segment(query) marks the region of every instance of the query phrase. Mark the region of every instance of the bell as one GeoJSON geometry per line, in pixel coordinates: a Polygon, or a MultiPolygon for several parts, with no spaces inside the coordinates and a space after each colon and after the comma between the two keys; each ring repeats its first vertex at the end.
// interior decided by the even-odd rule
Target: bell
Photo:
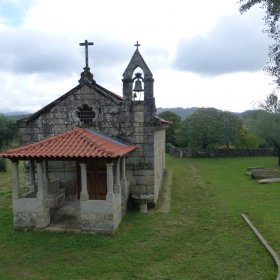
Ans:
{"type": "Polygon", "coordinates": [[[140,92],[144,91],[142,88],[142,84],[141,80],[137,79],[135,82],[135,85],[133,91],[136,92],[140,92]]]}

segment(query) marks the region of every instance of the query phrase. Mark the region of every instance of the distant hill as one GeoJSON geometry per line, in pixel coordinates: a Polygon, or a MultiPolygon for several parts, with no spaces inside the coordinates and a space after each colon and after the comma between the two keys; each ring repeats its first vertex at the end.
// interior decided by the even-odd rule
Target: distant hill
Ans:
{"type": "Polygon", "coordinates": [[[184,108],[180,107],[172,108],[164,108],[161,107],[157,108],[157,113],[159,114],[163,112],[168,111],[172,112],[178,115],[183,119],[190,115],[199,109],[198,107],[184,108]]]}
{"type": "Polygon", "coordinates": [[[7,112],[2,114],[9,116],[22,115],[30,115],[31,113],[30,112],[22,111],[10,111],[12,112],[7,112]]]}
{"type": "Polygon", "coordinates": [[[20,119],[26,118],[27,117],[31,115],[32,113],[20,111],[16,111],[12,112],[0,113],[0,114],[4,114],[6,116],[11,118],[16,121],[20,119]]]}
{"type": "MultiPolygon", "coordinates": [[[[157,114],[159,114],[166,111],[169,111],[174,113],[181,117],[183,119],[190,115],[199,109],[199,107],[184,108],[180,107],[172,108],[164,108],[161,107],[157,108],[157,114]]],[[[11,117],[16,120],[18,120],[29,116],[33,113],[20,111],[14,111],[16,112],[12,112],[2,113],[5,115],[11,117]]],[[[232,112],[237,115],[238,115],[243,118],[247,118],[246,117],[251,115],[256,110],[249,110],[239,113],[232,112]]]]}
{"type": "MultiPolygon", "coordinates": [[[[172,112],[178,115],[183,119],[184,119],[188,116],[195,112],[200,108],[198,107],[184,108],[180,107],[172,108],[164,108],[161,107],[157,108],[157,114],[159,114],[163,112],[168,111],[172,112]]],[[[255,110],[246,110],[248,111],[240,112],[231,112],[243,118],[245,117],[246,118],[247,116],[252,114],[255,110]]]]}

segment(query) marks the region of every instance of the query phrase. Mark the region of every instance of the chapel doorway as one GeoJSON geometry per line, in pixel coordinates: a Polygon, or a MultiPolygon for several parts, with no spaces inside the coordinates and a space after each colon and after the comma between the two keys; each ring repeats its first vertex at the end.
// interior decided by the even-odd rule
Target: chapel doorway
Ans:
{"type": "MultiPolygon", "coordinates": [[[[89,198],[91,200],[106,200],[107,188],[107,183],[106,164],[106,160],[104,159],[95,159],[91,160],[87,160],[87,183],[89,198]]],[[[78,162],[77,166],[78,188],[78,198],[80,198],[81,186],[81,176],[80,165],[78,162]]]]}

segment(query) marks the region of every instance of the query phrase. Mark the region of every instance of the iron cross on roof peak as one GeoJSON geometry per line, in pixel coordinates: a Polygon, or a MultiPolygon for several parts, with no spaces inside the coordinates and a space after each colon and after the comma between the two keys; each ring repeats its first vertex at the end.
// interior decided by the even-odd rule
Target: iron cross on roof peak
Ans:
{"type": "Polygon", "coordinates": [[[85,46],[85,56],[86,64],[86,68],[88,68],[88,46],[93,45],[95,44],[92,42],[88,42],[86,39],[84,43],[79,43],[80,46],[85,46]]]}
{"type": "Polygon", "coordinates": [[[137,46],[136,47],[138,51],[139,46],[141,46],[138,41],[137,41],[135,45],[133,46],[137,46]]]}

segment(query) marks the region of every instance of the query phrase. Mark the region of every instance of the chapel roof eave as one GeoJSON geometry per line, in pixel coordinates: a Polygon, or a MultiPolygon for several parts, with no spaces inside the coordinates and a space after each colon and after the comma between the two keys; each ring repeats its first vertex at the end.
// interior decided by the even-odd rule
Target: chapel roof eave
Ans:
{"type": "Polygon", "coordinates": [[[0,155],[0,157],[8,158],[12,160],[35,159],[78,159],[101,158],[117,158],[122,157],[135,150],[137,146],[125,143],[121,140],[100,134],[96,131],[80,128],[76,128],[74,129],[31,144],[8,150],[0,155]]]}
{"type": "Polygon", "coordinates": [[[155,117],[154,115],[154,119],[155,123],[156,123],[163,127],[167,127],[173,124],[172,123],[172,122],[166,120],[156,115],[155,117]]]}

